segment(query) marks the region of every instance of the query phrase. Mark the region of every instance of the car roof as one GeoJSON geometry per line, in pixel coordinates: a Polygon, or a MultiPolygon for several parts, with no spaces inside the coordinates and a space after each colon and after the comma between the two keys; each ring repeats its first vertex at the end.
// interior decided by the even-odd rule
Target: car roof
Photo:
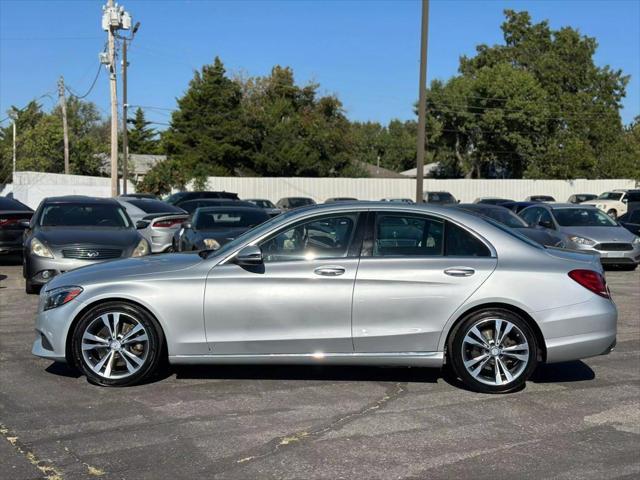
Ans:
{"type": "Polygon", "coordinates": [[[116,199],[112,198],[84,196],[80,195],[69,195],[67,196],[48,197],[43,200],[43,203],[50,204],[82,203],[89,204],[119,205],[119,203],[116,199]]]}
{"type": "Polygon", "coordinates": [[[501,205],[489,204],[467,203],[462,203],[460,204],[455,204],[449,208],[464,208],[472,210],[500,210],[498,211],[506,210],[510,211],[509,209],[501,205]]]}
{"type": "Polygon", "coordinates": [[[549,209],[549,210],[562,209],[568,209],[566,208],[575,209],[586,209],[584,208],[593,209],[597,208],[593,205],[583,204],[577,204],[562,202],[553,202],[549,203],[536,204],[537,206],[549,209]]]}

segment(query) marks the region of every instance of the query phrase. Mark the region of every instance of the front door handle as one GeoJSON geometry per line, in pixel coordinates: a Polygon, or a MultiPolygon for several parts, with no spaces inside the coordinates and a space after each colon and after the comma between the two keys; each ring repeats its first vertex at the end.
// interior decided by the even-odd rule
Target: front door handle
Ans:
{"type": "Polygon", "coordinates": [[[444,273],[450,276],[459,277],[465,277],[472,276],[475,272],[475,270],[471,268],[461,267],[457,268],[452,268],[444,270],[444,273]]]}
{"type": "Polygon", "coordinates": [[[332,265],[328,265],[326,266],[322,266],[315,269],[314,272],[316,275],[329,276],[338,276],[343,275],[346,271],[344,267],[332,265]]]}

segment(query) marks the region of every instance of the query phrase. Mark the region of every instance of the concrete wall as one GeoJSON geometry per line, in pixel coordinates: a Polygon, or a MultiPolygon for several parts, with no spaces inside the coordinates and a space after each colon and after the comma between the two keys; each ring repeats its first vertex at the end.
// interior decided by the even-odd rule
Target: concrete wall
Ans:
{"type": "MultiPolygon", "coordinates": [[[[390,197],[415,198],[415,179],[334,178],[301,178],[209,177],[208,188],[212,190],[224,190],[238,193],[241,198],[265,198],[274,201],[286,196],[305,196],[313,198],[319,203],[331,197],[349,196],[364,200],[377,200],[390,197]]],[[[541,194],[551,195],[559,201],[566,201],[572,193],[590,193],[599,194],[607,190],[635,188],[635,180],[622,179],[618,180],[588,180],[580,179],[568,181],[558,180],[468,180],[464,179],[442,180],[424,179],[424,191],[448,191],[463,202],[471,202],[476,198],[489,196],[520,200],[530,195],[541,194]]]]}
{"type": "MultiPolygon", "coordinates": [[[[42,199],[48,197],[66,195],[83,195],[99,197],[111,197],[111,185],[110,178],[34,172],[14,172],[13,194],[16,199],[34,209],[38,206],[42,199]]],[[[135,186],[128,182],[128,192],[135,192],[135,186]]]]}

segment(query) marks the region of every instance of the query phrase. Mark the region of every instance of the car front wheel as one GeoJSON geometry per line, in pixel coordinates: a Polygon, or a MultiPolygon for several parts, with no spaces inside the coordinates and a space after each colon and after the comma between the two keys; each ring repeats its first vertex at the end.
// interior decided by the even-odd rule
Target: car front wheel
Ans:
{"type": "Polygon", "coordinates": [[[94,307],[82,316],[75,328],[72,340],[72,350],[75,363],[82,371],[90,382],[104,386],[130,386],[149,378],[158,370],[163,354],[163,337],[155,319],[147,312],[141,308],[124,302],[110,302],[94,307]]]}
{"type": "Polygon", "coordinates": [[[617,218],[617,211],[615,209],[611,209],[607,211],[607,215],[609,215],[612,219],[616,220],[617,218]]]}
{"type": "Polygon", "coordinates": [[[448,358],[456,375],[472,390],[483,393],[505,393],[515,391],[522,387],[536,368],[538,348],[535,335],[527,322],[513,312],[500,309],[490,309],[475,312],[462,321],[453,331],[448,344],[448,358]]]}

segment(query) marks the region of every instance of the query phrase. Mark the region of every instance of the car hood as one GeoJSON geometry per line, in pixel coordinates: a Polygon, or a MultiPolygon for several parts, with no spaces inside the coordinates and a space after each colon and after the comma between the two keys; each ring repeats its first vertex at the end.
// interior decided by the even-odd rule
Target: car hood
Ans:
{"type": "Polygon", "coordinates": [[[123,248],[135,246],[140,238],[136,230],[128,228],[111,228],[89,227],[76,228],[70,227],[41,227],[35,232],[35,236],[40,240],[49,245],[53,246],[76,245],[80,244],[95,245],[105,245],[123,248]]]}
{"type": "Polygon", "coordinates": [[[619,226],[614,226],[610,227],[561,227],[560,231],[568,235],[575,235],[589,239],[599,243],[608,242],[620,242],[629,243],[634,240],[634,235],[623,227],[619,226]]]}
{"type": "Polygon", "coordinates": [[[79,268],[54,277],[47,285],[47,290],[65,285],[83,285],[116,281],[134,277],[142,277],[147,278],[153,275],[160,275],[186,269],[201,263],[203,259],[195,253],[179,253],[173,254],[150,255],[143,257],[109,261],[79,268]]]}

